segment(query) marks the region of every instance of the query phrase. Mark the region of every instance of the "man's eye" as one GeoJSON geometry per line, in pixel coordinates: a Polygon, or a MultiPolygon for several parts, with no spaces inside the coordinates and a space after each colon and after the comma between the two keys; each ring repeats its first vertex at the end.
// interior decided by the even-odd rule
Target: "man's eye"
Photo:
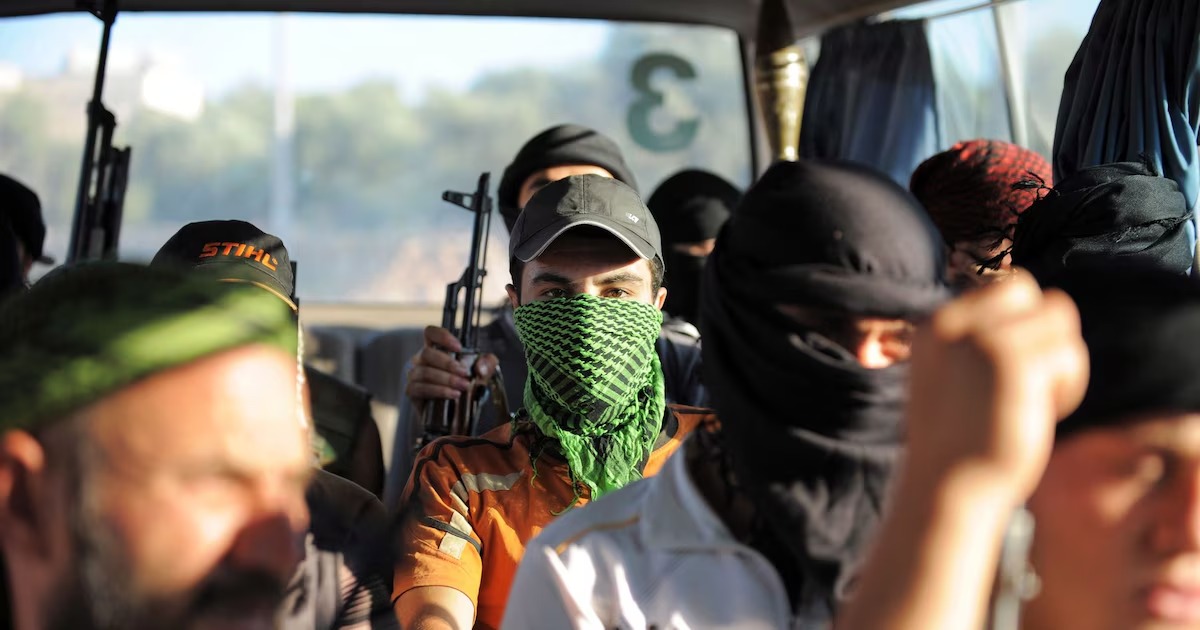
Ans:
{"type": "Polygon", "coordinates": [[[886,336],[881,339],[882,348],[886,355],[897,361],[906,361],[911,358],[912,350],[912,344],[910,339],[886,336]]]}
{"type": "Polygon", "coordinates": [[[555,298],[566,297],[567,295],[566,291],[561,288],[551,288],[553,289],[548,289],[542,292],[540,296],[547,298],[555,298]]]}
{"type": "Polygon", "coordinates": [[[188,489],[189,495],[195,499],[222,500],[221,497],[229,497],[245,489],[245,480],[235,474],[216,471],[208,474],[185,475],[183,479],[184,484],[188,489]]]}
{"type": "Polygon", "coordinates": [[[629,297],[633,295],[632,293],[624,289],[616,288],[606,290],[603,297],[612,298],[624,298],[629,297]]]}

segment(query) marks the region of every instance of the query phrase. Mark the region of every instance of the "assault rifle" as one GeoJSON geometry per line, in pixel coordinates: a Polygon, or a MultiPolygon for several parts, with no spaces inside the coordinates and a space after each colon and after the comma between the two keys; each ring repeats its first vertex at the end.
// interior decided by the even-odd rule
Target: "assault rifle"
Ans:
{"type": "Polygon", "coordinates": [[[117,15],[117,0],[95,2],[91,11],[104,22],[101,46],[92,98],[87,107],[88,125],[67,259],[68,262],[101,258],[116,259],[131,153],[131,149],[114,147],[112,141],[117,124],[115,115],[104,106],[102,98],[111,31],[117,15]]]}
{"type": "MultiPolygon", "coordinates": [[[[470,211],[474,219],[472,237],[468,263],[459,280],[448,285],[444,304],[442,325],[461,342],[462,351],[454,354],[457,361],[470,369],[480,354],[478,344],[482,310],[481,306],[483,282],[486,272],[487,245],[494,204],[489,194],[490,173],[483,173],[473,194],[448,191],[443,193],[443,200],[470,211]]],[[[425,407],[423,435],[417,447],[438,437],[449,435],[473,435],[484,404],[493,397],[500,413],[507,416],[507,403],[500,374],[496,374],[490,385],[474,378],[467,390],[458,400],[431,400],[425,407]]]]}

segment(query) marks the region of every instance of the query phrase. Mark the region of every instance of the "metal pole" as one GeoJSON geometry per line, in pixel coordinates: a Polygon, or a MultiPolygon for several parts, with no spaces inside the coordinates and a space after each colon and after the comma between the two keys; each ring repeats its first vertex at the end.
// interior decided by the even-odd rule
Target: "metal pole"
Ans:
{"type": "Polygon", "coordinates": [[[759,96],[757,92],[757,77],[752,44],[739,36],[739,49],[742,72],[742,81],[750,144],[751,169],[749,181],[754,182],[772,162],[768,147],[770,143],[764,143],[763,139],[766,135],[766,119],[763,108],[759,105],[759,96]]]}
{"type": "Polygon", "coordinates": [[[269,207],[269,224],[273,232],[287,243],[291,237],[292,217],[295,199],[295,164],[294,160],[295,106],[291,83],[289,57],[289,18],[287,14],[279,14],[274,22],[273,50],[275,83],[274,89],[270,202],[269,207]]]}
{"type": "Polygon", "coordinates": [[[997,2],[990,5],[996,34],[1003,77],[1005,83],[1011,133],[1013,142],[1024,147],[1029,147],[1028,121],[1027,119],[1025,85],[1022,79],[1016,57],[1016,52],[1007,36],[1001,6],[1005,2],[997,2]]]}

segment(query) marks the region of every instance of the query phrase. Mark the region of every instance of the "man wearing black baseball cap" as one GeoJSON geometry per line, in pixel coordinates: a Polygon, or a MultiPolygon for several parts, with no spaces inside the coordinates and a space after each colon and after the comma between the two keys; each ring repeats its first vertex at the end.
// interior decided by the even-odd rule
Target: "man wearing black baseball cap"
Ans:
{"type": "Polygon", "coordinates": [[[174,266],[185,266],[217,276],[221,281],[250,283],[269,291],[287,303],[294,310],[298,309],[294,299],[294,279],[288,252],[279,238],[264,232],[249,222],[237,220],[218,220],[188,223],[168,240],[152,259],[151,266],[167,264],[174,266]]]}
{"type": "MultiPolygon", "coordinates": [[[[588,174],[615,179],[636,193],[636,179],[616,143],[598,131],[574,124],[562,124],[550,128],[529,139],[505,170],[498,189],[498,206],[511,234],[521,210],[536,192],[550,183],[571,176],[588,174]]],[[[444,328],[431,326],[425,330],[425,348],[413,360],[406,387],[406,395],[418,413],[430,399],[457,399],[467,387],[468,372],[446,352],[460,349],[459,341],[444,328]]],[[[507,397],[511,401],[520,399],[527,376],[524,350],[509,308],[503,308],[493,321],[481,330],[479,346],[485,353],[475,367],[478,377],[491,377],[499,369],[503,371],[507,397]]],[[[700,352],[693,337],[665,328],[656,345],[663,368],[667,401],[676,403],[703,406],[707,401],[707,393],[700,379],[700,352]]],[[[480,419],[481,434],[507,420],[495,417],[489,407],[480,419]]],[[[399,481],[389,484],[389,507],[396,498],[399,481]]],[[[402,413],[414,411],[406,407],[402,413]]]]}
{"type": "MultiPolygon", "coordinates": [[[[272,293],[297,311],[293,272],[287,249],[278,237],[264,232],[251,223],[238,220],[217,220],[190,223],[177,232],[154,256],[151,265],[186,266],[222,281],[249,283],[272,293]]],[[[318,432],[331,449],[334,460],[326,469],[378,494],[382,484],[382,454],[377,428],[370,413],[370,396],[366,391],[306,365],[305,372],[313,402],[315,422],[318,432]]]]}
{"type": "Polygon", "coordinates": [[[40,199],[31,189],[9,176],[0,174],[0,211],[7,220],[8,225],[16,239],[22,267],[22,277],[27,284],[30,272],[34,263],[51,265],[55,263],[54,259],[44,254],[43,250],[46,228],[42,217],[40,199]]]}
{"type": "MultiPolygon", "coordinates": [[[[382,454],[376,426],[370,412],[370,397],[365,391],[304,365],[305,383],[319,440],[335,459],[314,477],[306,495],[311,513],[309,552],[300,573],[294,578],[284,628],[396,627],[389,605],[390,576],[387,555],[380,553],[386,528],[386,512],[371,491],[379,493],[382,477],[382,454]]],[[[252,285],[271,293],[297,312],[292,265],[283,241],[245,221],[221,220],[189,223],[179,230],[153,257],[151,267],[182,267],[222,282],[252,285]]]]}
{"type": "Polygon", "coordinates": [[[707,419],[707,411],[666,404],[657,344],[665,295],[660,234],[652,215],[632,188],[611,178],[586,173],[551,183],[535,194],[514,224],[510,246],[511,285],[507,287],[530,376],[524,383],[523,405],[513,421],[480,437],[452,437],[435,440],[420,453],[403,497],[395,540],[399,546],[393,593],[402,627],[499,627],[512,578],[527,541],[560,513],[658,471],[686,434],[707,419]]]}

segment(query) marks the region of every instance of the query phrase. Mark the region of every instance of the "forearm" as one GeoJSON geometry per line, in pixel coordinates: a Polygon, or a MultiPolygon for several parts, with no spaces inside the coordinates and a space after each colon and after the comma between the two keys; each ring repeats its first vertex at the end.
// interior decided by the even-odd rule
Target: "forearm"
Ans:
{"type": "Polygon", "coordinates": [[[466,630],[472,627],[474,619],[474,607],[470,599],[459,591],[448,587],[434,586],[432,587],[419,587],[406,592],[398,598],[395,604],[396,615],[402,628],[406,630],[466,630]]]}
{"type": "Polygon", "coordinates": [[[965,475],[941,478],[907,473],[900,480],[900,486],[864,569],[851,602],[844,607],[835,627],[839,630],[965,630],[983,628],[1003,536],[1014,502],[992,484],[982,483],[965,475]]]}

